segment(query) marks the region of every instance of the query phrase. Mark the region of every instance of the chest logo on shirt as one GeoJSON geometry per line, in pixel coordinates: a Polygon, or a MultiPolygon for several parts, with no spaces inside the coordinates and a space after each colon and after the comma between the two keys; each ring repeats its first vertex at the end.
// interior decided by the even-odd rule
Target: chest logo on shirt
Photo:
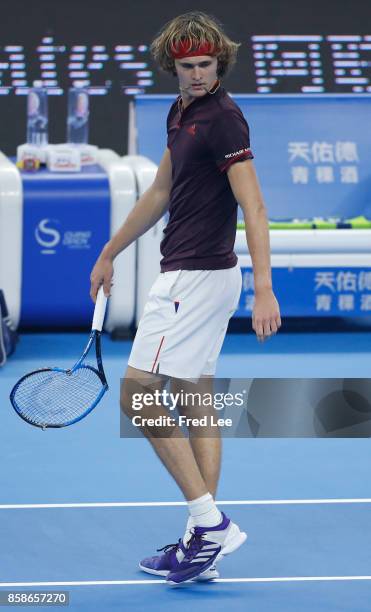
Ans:
{"type": "Polygon", "coordinates": [[[192,125],[188,127],[186,131],[187,131],[190,135],[195,136],[196,132],[196,124],[192,124],[192,125]]]}

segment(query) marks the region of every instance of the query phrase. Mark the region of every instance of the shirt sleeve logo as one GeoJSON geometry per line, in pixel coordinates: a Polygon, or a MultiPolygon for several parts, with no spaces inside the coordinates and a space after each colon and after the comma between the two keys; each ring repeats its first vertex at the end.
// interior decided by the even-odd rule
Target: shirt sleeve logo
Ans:
{"type": "Polygon", "coordinates": [[[235,157],[241,155],[241,154],[251,152],[251,149],[249,148],[244,148],[235,152],[227,154],[224,156],[226,160],[227,159],[235,157]]]}

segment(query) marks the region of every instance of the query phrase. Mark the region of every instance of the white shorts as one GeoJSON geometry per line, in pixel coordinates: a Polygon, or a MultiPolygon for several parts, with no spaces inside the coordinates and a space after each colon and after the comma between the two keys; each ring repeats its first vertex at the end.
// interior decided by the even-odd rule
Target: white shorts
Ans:
{"type": "Polygon", "coordinates": [[[217,270],[180,270],[160,273],[151,289],[137,330],[128,364],[137,369],[183,379],[197,379],[204,375],[214,375],[217,361],[225,336],[229,320],[238,306],[242,281],[240,268],[238,264],[233,268],[217,270]]]}

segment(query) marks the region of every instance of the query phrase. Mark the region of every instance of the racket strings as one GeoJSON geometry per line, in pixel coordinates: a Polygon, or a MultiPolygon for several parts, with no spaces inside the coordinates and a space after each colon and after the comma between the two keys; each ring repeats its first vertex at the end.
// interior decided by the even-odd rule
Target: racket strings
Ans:
{"type": "Polygon", "coordinates": [[[77,419],[87,412],[99,399],[105,388],[97,372],[90,367],[82,366],[73,372],[52,370],[36,372],[21,381],[14,395],[14,402],[18,411],[27,420],[37,425],[54,426],[62,425],[77,419]]]}

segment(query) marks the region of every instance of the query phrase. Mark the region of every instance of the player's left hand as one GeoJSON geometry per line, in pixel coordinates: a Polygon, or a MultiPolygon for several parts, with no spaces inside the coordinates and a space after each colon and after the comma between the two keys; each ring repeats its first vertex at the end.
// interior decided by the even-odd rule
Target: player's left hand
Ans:
{"type": "Polygon", "coordinates": [[[258,341],[263,342],[276,333],[281,326],[281,320],[279,306],[276,297],[271,289],[263,289],[255,292],[255,297],[252,318],[252,327],[256,334],[258,341]]]}

